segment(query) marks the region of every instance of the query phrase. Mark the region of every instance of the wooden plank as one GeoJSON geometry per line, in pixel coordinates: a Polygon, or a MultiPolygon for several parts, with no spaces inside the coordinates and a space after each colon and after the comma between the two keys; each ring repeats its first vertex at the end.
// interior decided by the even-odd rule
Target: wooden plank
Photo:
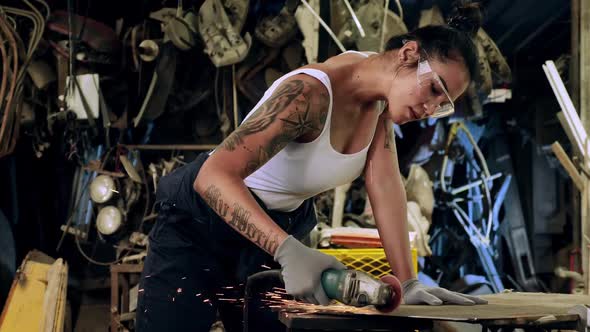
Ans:
{"type": "MultiPolygon", "coordinates": [[[[580,48],[579,56],[580,82],[579,90],[580,94],[580,114],[587,132],[590,128],[590,90],[590,55],[590,2],[584,0],[579,2],[580,18],[580,28],[579,32],[580,48]]],[[[590,222],[590,201],[590,190],[589,185],[590,183],[586,177],[586,187],[583,193],[581,206],[582,212],[582,251],[586,253],[583,259],[583,265],[585,276],[585,291],[588,295],[590,284],[590,258],[588,253],[590,222]]],[[[590,160],[588,154],[584,154],[584,167],[588,167],[590,160]]]]}
{"type": "MultiPolygon", "coordinates": [[[[582,156],[589,154],[584,143],[588,140],[587,132],[584,127],[581,118],[577,112],[561,78],[553,61],[549,60],[542,67],[545,73],[566,120],[567,126],[570,130],[573,138],[572,144],[577,145],[577,151],[582,151],[582,156]]],[[[568,129],[564,128],[567,132],[568,129]]]]}
{"type": "Polygon", "coordinates": [[[54,331],[64,331],[66,323],[66,315],[68,314],[66,306],[67,302],[67,295],[68,273],[68,265],[64,262],[61,269],[60,274],[60,289],[58,294],[56,308],[57,306],[57,314],[56,321],[54,325],[54,331]]]}
{"type": "Polygon", "coordinates": [[[590,51],[590,1],[580,1],[579,5],[580,15],[580,22],[579,39],[580,43],[579,47],[580,87],[579,85],[580,101],[580,114],[586,131],[590,131],[590,51]]]}
{"type": "Polygon", "coordinates": [[[284,312],[279,313],[279,319],[287,328],[295,330],[307,330],[311,331],[326,330],[348,331],[359,330],[365,331],[370,330],[390,331],[393,329],[397,331],[424,330],[429,330],[433,325],[431,320],[423,320],[401,317],[396,317],[393,325],[392,317],[384,316],[356,316],[356,317],[336,315],[314,314],[303,314],[284,312]]]}
{"type": "MultiPolygon", "coordinates": [[[[571,0],[571,37],[570,41],[571,52],[571,56],[569,68],[569,89],[571,93],[571,98],[575,108],[580,110],[580,23],[580,4],[581,0],[571,0]]],[[[574,222],[572,233],[572,244],[573,248],[580,248],[582,242],[581,219],[581,206],[579,190],[571,189],[572,211],[572,220],[580,220],[580,222],[574,222]]],[[[583,266],[576,266],[577,269],[584,270],[583,266]]],[[[581,155],[581,151],[574,151],[578,156],[581,155]]],[[[558,117],[563,127],[565,123],[558,117]]],[[[570,134],[566,132],[571,142],[570,134]]]]}
{"type": "Polygon", "coordinates": [[[122,274],[120,279],[121,291],[121,307],[120,314],[124,313],[129,312],[129,288],[128,276],[124,274],[122,274]]]}
{"type": "Polygon", "coordinates": [[[557,117],[569,140],[570,141],[576,155],[581,156],[583,155],[581,150],[580,149],[579,145],[576,144],[576,139],[573,132],[571,130],[568,123],[564,113],[561,111],[556,114],[557,117]]]}
{"type": "Polygon", "coordinates": [[[575,108],[580,110],[580,43],[580,0],[571,0],[571,54],[569,70],[569,89],[571,94],[571,98],[575,108]]]}
{"type": "Polygon", "coordinates": [[[118,316],[119,318],[119,283],[118,272],[112,268],[117,265],[111,265],[111,305],[110,309],[111,319],[110,332],[118,332],[119,321],[118,316]]]}
{"type": "Polygon", "coordinates": [[[436,306],[416,305],[402,305],[395,311],[391,313],[382,313],[370,306],[362,308],[358,308],[342,305],[320,306],[300,303],[300,305],[289,304],[279,309],[283,311],[306,313],[340,315],[362,315],[403,317],[439,320],[472,322],[484,320],[494,320],[533,321],[553,315],[557,321],[572,321],[579,317],[572,313],[576,307],[590,305],[590,296],[584,295],[529,293],[501,293],[491,295],[481,296],[490,302],[486,305],[467,306],[453,305],[436,306]]]}
{"type": "Polygon", "coordinates": [[[567,172],[572,180],[574,184],[578,189],[581,193],[584,189],[583,178],[577,170],[575,166],[567,155],[560,143],[556,141],[551,145],[551,149],[567,172]]]}
{"type": "Polygon", "coordinates": [[[141,273],[143,269],[143,264],[115,264],[110,267],[111,272],[124,273],[141,273]]]}
{"type": "Polygon", "coordinates": [[[589,250],[588,246],[590,241],[588,241],[589,223],[589,214],[588,214],[590,206],[589,204],[590,194],[590,183],[588,178],[584,177],[583,183],[584,189],[581,193],[580,199],[581,221],[581,240],[582,248],[581,247],[582,254],[582,268],[584,279],[584,293],[589,295],[590,277],[590,270],[589,266],[590,262],[589,255],[589,250]]]}
{"type": "Polygon", "coordinates": [[[30,252],[25,258],[18,271],[13,283],[6,303],[0,318],[0,332],[25,331],[38,331],[44,328],[45,293],[48,287],[48,272],[51,267],[51,263],[48,264],[43,262],[49,262],[54,259],[39,252],[30,252]]]}
{"type": "Polygon", "coordinates": [[[60,275],[61,267],[63,263],[63,259],[58,259],[55,263],[51,265],[47,273],[47,287],[44,294],[42,313],[43,311],[43,318],[41,321],[41,328],[38,330],[45,332],[52,332],[56,320],[57,306],[57,298],[60,291],[60,275]]]}

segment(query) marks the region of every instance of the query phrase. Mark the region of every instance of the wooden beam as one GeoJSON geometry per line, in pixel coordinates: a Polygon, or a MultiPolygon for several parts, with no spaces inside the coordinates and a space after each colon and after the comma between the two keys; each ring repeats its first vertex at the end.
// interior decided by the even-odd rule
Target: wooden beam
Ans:
{"type": "Polygon", "coordinates": [[[567,125],[574,139],[571,143],[577,145],[577,151],[582,151],[582,157],[590,153],[585,143],[588,138],[587,132],[579,115],[576,110],[560,75],[553,61],[549,60],[542,66],[545,73],[561,108],[567,122],[567,125]]]}
{"type": "Polygon", "coordinates": [[[584,190],[583,178],[577,170],[575,166],[567,155],[560,143],[556,141],[551,146],[552,150],[558,159],[569,175],[577,189],[581,192],[584,190]]]}
{"type": "MultiPolygon", "coordinates": [[[[590,2],[586,0],[579,0],[579,81],[579,88],[580,100],[579,113],[585,130],[590,129],[590,90],[590,53],[590,2]]],[[[583,259],[583,265],[585,276],[585,291],[588,295],[590,284],[590,256],[588,252],[590,243],[590,182],[588,177],[584,177],[584,190],[581,196],[582,245],[583,259]]],[[[583,162],[584,167],[588,167],[590,162],[588,150],[588,141],[584,140],[585,150],[583,162]]]]}
{"type": "Polygon", "coordinates": [[[579,64],[580,70],[579,74],[580,82],[579,86],[580,102],[580,113],[583,120],[584,127],[587,132],[590,128],[590,46],[590,2],[585,0],[580,2],[580,19],[579,42],[579,64]]]}
{"type": "Polygon", "coordinates": [[[565,112],[561,111],[556,114],[557,117],[573,148],[576,155],[581,156],[583,156],[582,152],[579,148],[579,145],[576,144],[576,139],[572,130],[571,130],[564,113],[565,112]]]}
{"type": "Polygon", "coordinates": [[[580,108],[580,35],[580,4],[581,0],[571,0],[571,54],[569,70],[569,89],[574,107],[579,110],[580,108]]]}

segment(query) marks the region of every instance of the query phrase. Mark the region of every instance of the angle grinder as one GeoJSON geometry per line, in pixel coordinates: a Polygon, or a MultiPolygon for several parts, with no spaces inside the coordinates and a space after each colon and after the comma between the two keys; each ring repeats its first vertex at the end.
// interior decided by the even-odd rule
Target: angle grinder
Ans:
{"type": "Polygon", "coordinates": [[[370,305],[374,305],[379,311],[386,312],[390,312],[396,309],[400,305],[402,298],[402,289],[400,281],[395,277],[391,275],[382,276],[379,280],[364,272],[355,270],[344,270],[328,269],[322,273],[322,286],[327,296],[344,304],[359,307],[370,305]]]}

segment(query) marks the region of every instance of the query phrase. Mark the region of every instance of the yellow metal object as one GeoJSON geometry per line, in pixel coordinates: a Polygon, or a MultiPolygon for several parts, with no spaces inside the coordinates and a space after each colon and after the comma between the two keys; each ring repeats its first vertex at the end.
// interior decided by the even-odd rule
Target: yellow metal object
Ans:
{"type": "Polygon", "coordinates": [[[0,319],[0,332],[62,332],[64,327],[67,280],[67,264],[61,259],[55,260],[37,251],[33,251],[28,254],[20,267],[14,280],[0,319]]]}
{"type": "MultiPolygon", "coordinates": [[[[378,278],[388,274],[392,274],[390,267],[385,254],[383,248],[362,248],[360,249],[320,249],[321,252],[334,256],[346,266],[349,268],[366,272],[378,278]]],[[[413,264],[415,273],[418,273],[417,254],[417,249],[413,248],[411,250],[413,264]]]]}

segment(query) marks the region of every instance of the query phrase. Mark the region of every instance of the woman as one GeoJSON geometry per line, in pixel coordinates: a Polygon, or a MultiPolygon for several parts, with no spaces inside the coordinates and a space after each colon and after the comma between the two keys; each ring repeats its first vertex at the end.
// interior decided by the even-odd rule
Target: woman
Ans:
{"type": "Polygon", "coordinates": [[[239,127],[211,154],[202,154],[193,162],[162,179],[156,192],[160,215],[150,235],[150,247],[142,277],[137,320],[139,331],[208,331],[218,309],[227,330],[240,330],[240,320],[227,319],[241,312],[236,300],[241,294],[229,294],[250,275],[272,265],[274,260],[282,270],[286,291],[297,298],[314,304],[325,304],[329,302],[320,284],[321,273],[328,268],[345,268],[336,259],[304,245],[300,242],[316,224],[312,201],[314,195],[352,181],[364,172],[367,190],[383,245],[393,272],[403,284],[404,300],[406,304],[477,304],[486,302],[478,298],[451,292],[441,288],[426,287],[416,279],[412,269],[406,220],[406,199],[397,160],[392,124],[400,124],[425,118],[446,116],[453,112],[453,102],[466,91],[469,83],[477,74],[476,51],[468,33],[477,30],[480,17],[477,7],[465,7],[463,16],[455,16],[447,26],[428,26],[391,39],[382,55],[347,51],[322,63],[306,66],[285,75],[273,84],[239,127]]]}

